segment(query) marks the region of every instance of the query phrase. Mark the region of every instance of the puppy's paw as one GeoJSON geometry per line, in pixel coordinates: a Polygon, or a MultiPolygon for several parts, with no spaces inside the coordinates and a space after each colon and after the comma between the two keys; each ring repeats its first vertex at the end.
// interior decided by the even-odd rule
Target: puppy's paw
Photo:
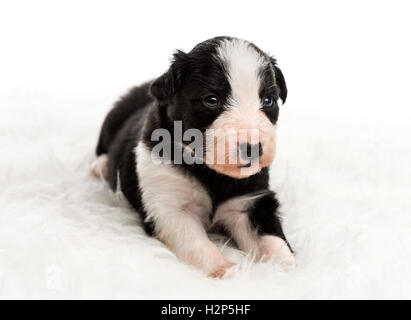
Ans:
{"type": "Polygon", "coordinates": [[[287,244],[284,240],[278,237],[274,236],[263,236],[260,243],[260,260],[263,262],[267,262],[271,261],[276,264],[277,264],[285,271],[289,271],[296,267],[295,255],[292,253],[287,244]]]}
{"type": "Polygon", "coordinates": [[[278,262],[278,264],[282,270],[287,272],[290,271],[296,267],[296,260],[294,254],[291,254],[290,256],[286,258],[281,260],[277,260],[278,262]]]}
{"type": "Polygon", "coordinates": [[[224,278],[228,278],[232,276],[232,273],[229,272],[229,269],[236,265],[235,264],[230,262],[228,262],[226,263],[218,266],[211,271],[212,272],[208,274],[208,277],[212,278],[216,278],[220,279],[224,278]]]}
{"type": "Polygon", "coordinates": [[[92,164],[91,167],[91,173],[95,176],[99,178],[103,178],[106,180],[108,180],[108,156],[104,154],[104,155],[99,156],[92,164]]]}

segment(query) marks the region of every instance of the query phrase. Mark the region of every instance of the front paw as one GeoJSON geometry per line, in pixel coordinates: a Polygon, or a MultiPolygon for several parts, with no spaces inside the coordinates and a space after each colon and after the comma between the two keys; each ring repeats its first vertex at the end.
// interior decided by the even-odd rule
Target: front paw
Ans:
{"type": "Polygon", "coordinates": [[[295,255],[292,253],[287,244],[284,240],[278,237],[274,236],[263,236],[260,241],[260,260],[263,262],[267,262],[271,261],[274,263],[279,265],[284,271],[288,271],[296,267],[295,255]]]}
{"type": "Polygon", "coordinates": [[[213,278],[219,278],[217,279],[227,278],[232,276],[232,273],[228,270],[234,266],[235,266],[235,264],[230,262],[227,262],[227,263],[220,265],[214,268],[208,275],[208,277],[213,278]]]}

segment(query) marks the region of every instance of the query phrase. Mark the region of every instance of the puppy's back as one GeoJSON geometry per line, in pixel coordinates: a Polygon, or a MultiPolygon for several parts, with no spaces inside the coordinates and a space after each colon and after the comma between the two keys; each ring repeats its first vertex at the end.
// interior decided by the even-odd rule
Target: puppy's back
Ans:
{"type": "Polygon", "coordinates": [[[111,145],[120,131],[124,126],[128,119],[130,119],[134,114],[147,106],[153,99],[149,94],[149,89],[150,83],[146,83],[140,86],[132,88],[125,96],[121,97],[119,101],[117,101],[112,109],[105,118],[100,134],[96,150],[97,156],[108,153],[111,145]]]}

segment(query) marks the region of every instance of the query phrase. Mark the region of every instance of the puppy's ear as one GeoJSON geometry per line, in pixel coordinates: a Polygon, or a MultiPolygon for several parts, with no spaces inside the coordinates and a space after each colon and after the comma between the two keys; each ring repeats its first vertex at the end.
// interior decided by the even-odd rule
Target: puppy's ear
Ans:
{"type": "Polygon", "coordinates": [[[173,57],[172,63],[168,71],[158,78],[153,82],[150,89],[151,95],[157,99],[161,103],[167,102],[172,96],[176,93],[180,86],[182,81],[186,62],[187,58],[187,54],[181,51],[177,50],[173,57]]]}
{"type": "Polygon", "coordinates": [[[283,104],[285,103],[287,96],[288,91],[287,88],[286,84],[285,79],[281,70],[277,65],[276,60],[273,58],[271,58],[271,62],[273,66],[276,80],[277,84],[278,87],[280,92],[279,91],[280,100],[281,98],[283,104]]]}

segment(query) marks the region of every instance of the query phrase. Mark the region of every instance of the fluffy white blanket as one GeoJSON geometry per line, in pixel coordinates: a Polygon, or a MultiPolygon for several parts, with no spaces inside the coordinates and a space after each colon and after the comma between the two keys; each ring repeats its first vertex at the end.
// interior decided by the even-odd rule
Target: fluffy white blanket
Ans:
{"type": "Polygon", "coordinates": [[[286,274],[271,264],[254,264],[239,251],[226,244],[225,239],[216,238],[224,253],[241,266],[232,279],[211,280],[182,263],[160,242],[144,235],[137,215],[102,182],[92,178],[89,172],[99,128],[112,99],[112,94],[102,95],[105,99],[91,98],[85,94],[74,100],[67,95],[30,93],[25,97],[19,92],[14,95],[3,95],[0,123],[0,298],[258,298],[267,299],[292,298],[411,298],[411,221],[410,172],[411,152],[408,140],[411,132],[406,126],[371,123],[323,115],[320,111],[304,111],[294,109],[292,102],[282,108],[278,131],[278,155],[272,170],[272,185],[281,200],[285,231],[297,254],[297,268],[286,274]]]}

